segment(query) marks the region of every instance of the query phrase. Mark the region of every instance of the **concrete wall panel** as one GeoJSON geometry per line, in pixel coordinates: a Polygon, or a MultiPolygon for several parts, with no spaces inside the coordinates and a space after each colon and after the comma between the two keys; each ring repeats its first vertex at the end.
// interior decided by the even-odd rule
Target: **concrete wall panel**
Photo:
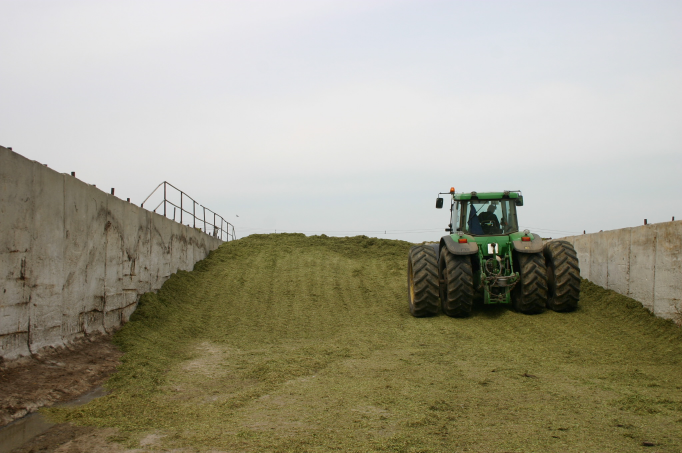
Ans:
{"type": "Polygon", "coordinates": [[[13,358],[21,356],[27,356],[31,354],[28,329],[26,330],[4,335],[0,335],[0,353],[4,354],[0,356],[0,357],[13,358]]]}
{"type": "Polygon", "coordinates": [[[590,235],[590,280],[603,287],[608,288],[608,243],[604,240],[604,236],[601,232],[590,235]]]}
{"type": "Polygon", "coordinates": [[[0,351],[7,350],[15,350],[20,355],[26,355],[30,354],[28,336],[29,338],[29,327],[28,323],[29,317],[29,307],[28,303],[16,304],[0,304],[0,326],[2,329],[0,332],[0,351]]]}
{"type": "Polygon", "coordinates": [[[573,245],[576,250],[579,262],[581,277],[586,279],[590,278],[590,267],[591,262],[590,249],[591,235],[582,235],[571,237],[573,245]]]}
{"type": "Polygon", "coordinates": [[[28,254],[26,264],[26,279],[31,291],[29,307],[29,337],[32,350],[61,344],[63,271],[64,217],[64,179],[63,175],[37,163],[33,168],[33,181],[31,195],[34,206],[30,253],[28,254]]]}
{"type": "Polygon", "coordinates": [[[171,226],[171,263],[173,269],[182,270],[187,270],[187,266],[186,262],[187,256],[187,238],[193,233],[190,231],[183,235],[186,227],[178,223],[173,223],[171,226]]]}
{"type": "Polygon", "coordinates": [[[171,273],[179,269],[192,270],[195,260],[205,257],[210,250],[217,248],[221,241],[107,194],[70,176],[58,173],[40,164],[0,147],[0,288],[0,357],[9,359],[34,352],[43,347],[61,345],[87,333],[115,329],[127,321],[136,307],[138,296],[147,291],[159,289],[171,273]]]}
{"type": "Polygon", "coordinates": [[[139,208],[125,201],[121,201],[122,205],[122,226],[123,248],[121,256],[122,270],[121,290],[125,293],[132,291],[135,295],[140,284],[140,276],[138,267],[145,249],[146,240],[145,235],[147,225],[144,217],[138,217],[139,208]]]}
{"type": "Polygon", "coordinates": [[[0,201],[0,228],[3,233],[0,237],[0,252],[7,252],[11,250],[19,250],[25,252],[30,248],[31,241],[33,212],[33,200],[31,196],[33,180],[32,174],[35,163],[24,158],[4,148],[0,147],[0,201]]]}
{"type": "Polygon", "coordinates": [[[656,260],[654,290],[654,313],[664,318],[676,318],[682,315],[682,222],[678,221],[656,225],[657,234],[656,249],[656,260]]]}
{"type": "Polygon", "coordinates": [[[64,281],[62,307],[62,336],[69,341],[82,334],[103,331],[102,316],[105,272],[104,271],[106,237],[104,225],[106,224],[106,194],[97,190],[91,190],[90,186],[71,176],[64,176],[64,207],[64,281]]]}
{"type": "Polygon", "coordinates": [[[200,232],[196,232],[192,237],[191,242],[191,246],[193,250],[193,259],[195,263],[202,260],[207,256],[210,251],[207,247],[207,241],[212,239],[208,236],[200,232]]]}
{"type": "Polygon", "coordinates": [[[565,238],[567,240],[572,240],[579,256],[582,276],[603,287],[614,290],[637,300],[656,315],[661,317],[682,320],[682,221],[674,221],[637,227],[565,238]],[[589,269],[585,270],[586,264],[582,257],[588,257],[589,269]]]}
{"type": "Polygon", "coordinates": [[[630,272],[631,276],[629,290],[626,295],[641,302],[646,308],[653,312],[654,310],[654,282],[656,263],[656,244],[657,230],[655,224],[631,228],[630,272]]]}
{"type": "Polygon", "coordinates": [[[122,290],[124,298],[122,307],[119,307],[121,322],[126,323],[135,308],[139,294],[150,290],[148,269],[150,264],[149,259],[149,228],[147,212],[127,202],[123,202],[123,234],[124,242],[122,290]]]}
{"type": "Polygon", "coordinates": [[[190,260],[192,260],[194,256],[194,247],[193,243],[196,242],[194,238],[197,233],[192,232],[192,233],[185,235],[185,260],[182,262],[186,264],[183,270],[191,271],[194,264],[193,260],[190,265],[190,260]]]}
{"type": "Polygon", "coordinates": [[[615,230],[603,232],[601,240],[607,245],[608,251],[608,268],[607,266],[608,275],[607,280],[608,284],[608,288],[623,294],[628,294],[630,275],[629,265],[630,261],[630,228],[615,230]]]}
{"type": "Polygon", "coordinates": [[[34,163],[0,146],[0,350],[10,349],[20,351],[20,354],[28,354],[29,308],[30,287],[27,287],[26,266],[31,245],[31,235],[33,223],[33,199],[30,195],[32,190],[32,172],[34,163]]]}
{"type": "Polygon", "coordinates": [[[24,304],[3,304],[0,308],[0,318],[2,330],[0,332],[0,336],[11,334],[19,332],[28,333],[28,311],[29,307],[27,302],[24,304]]]}
{"type": "Polygon", "coordinates": [[[150,258],[152,262],[159,263],[158,265],[150,269],[150,279],[153,291],[160,289],[163,283],[171,275],[171,244],[172,224],[168,222],[163,221],[164,217],[152,212],[149,213],[150,219],[150,258]]]}
{"type": "Polygon", "coordinates": [[[193,259],[194,263],[203,260],[207,256],[210,251],[207,247],[207,240],[211,239],[204,234],[198,232],[194,236],[191,242],[193,251],[193,259]]]}
{"type": "Polygon", "coordinates": [[[129,259],[124,241],[124,227],[125,221],[124,216],[125,202],[115,197],[108,195],[107,200],[107,221],[105,225],[106,235],[105,280],[104,326],[105,330],[110,331],[120,324],[120,319],[114,314],[108,314],[125,306],[125,296],[123,292],[123,281],[124,269],[128,263],[129,259]]]}
{"type": "Polygon", "coordinates": [[[138,295],[151,290],[151,276],[150,269],[152,264],[150,254],[151,249],[150,236],[150,218],[149,213],[130,204],[130,208],[138,226],[137,237],[138,242],[136,246],[138,253],[135,265],[133,270],[137,279],[137,289],[138,295]]]}

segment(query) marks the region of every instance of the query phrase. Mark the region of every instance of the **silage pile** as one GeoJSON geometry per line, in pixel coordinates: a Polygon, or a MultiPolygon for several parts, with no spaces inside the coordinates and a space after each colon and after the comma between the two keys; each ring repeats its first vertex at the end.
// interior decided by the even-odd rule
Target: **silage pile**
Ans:
{"type": "Polygon", "coordinates": [[[364,237],[340,238],[294,234],[256,235],[225,244],[189,272],[181,272],[171,277],[157,294],[144,294],[132,320],[115,337],[125,354],[122,366],[109,382],[110,395],[79,408],[51,410],[58,419],[119,429],[119,440],[130,447],[139,447],[139,439],[150,433],[160,434],[162,447],[204,451],[640,451],[642,442],[656,443],[658,451],[682,451],[682,331],[670,322],[653,317],[635,301],[583,281],[580,310],[566,314],[548,312],[534,316],[521,315],[499,306],[478,307],[468,320],[443,317],[413,319],[407,310],[405,271],[409,243],[364,237]]]}

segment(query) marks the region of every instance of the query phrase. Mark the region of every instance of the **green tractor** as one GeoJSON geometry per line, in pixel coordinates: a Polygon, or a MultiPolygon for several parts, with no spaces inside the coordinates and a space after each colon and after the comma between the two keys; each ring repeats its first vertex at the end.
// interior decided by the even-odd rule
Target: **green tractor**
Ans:
{"type": "Polygon", "coordinates": [[[531,314],[542,312],[546,307],[556,311],[571,311],[577,308],[580,291],[580,273],[577,255],[571,243],[558,240],[546,242],[538,235],[527,230],[519,231],[516,207],[524,205],[521,191],[455,193],[453,187],[449,193],[439,193],[436,204],[437,209],[443,208],[443,194],[451,196],[451,222],[446,230],[450,234],[442,237],[439,243],[418,245],[411,248],[408,257],[408,300],[411,314],[416,317],[435,316],[441,309],[445,314],[454,317],[464,317],[470,314],[475,300],[488,304],[509,304],[520,313],[531,314]]]}

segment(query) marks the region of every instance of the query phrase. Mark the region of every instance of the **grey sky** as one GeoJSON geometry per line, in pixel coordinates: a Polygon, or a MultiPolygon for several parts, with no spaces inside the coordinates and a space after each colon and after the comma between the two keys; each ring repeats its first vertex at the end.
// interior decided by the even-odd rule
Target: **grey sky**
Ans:
{"type": "Polygon", "coordinates": [[[0,144],[62,172],[76,171],[79,178],[138,203],[161,181],[168,180],[234,223],[239,237],[255,232],[296,231],[334,235],[364,235],[420,241],[440,238],[448,221],[447,212],[434,209],[436,193],[455,186],[458,191],[523,189],[526,203],[519,213],[521,224],[553,237],[572,232],[603,230],[682,218],[682,2],[678,1],[190,1],[0,1],[0,144]]]}

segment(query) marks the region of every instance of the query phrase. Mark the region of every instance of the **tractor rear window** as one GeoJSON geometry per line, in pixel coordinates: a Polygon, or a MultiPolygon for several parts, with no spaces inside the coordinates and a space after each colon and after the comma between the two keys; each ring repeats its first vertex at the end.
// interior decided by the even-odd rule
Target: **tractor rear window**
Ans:
{"type": "Polygon", "coordinates": [[[516,205],[513,200],[507,199],[501,200],[478,200],[462,201],[459,230],[474,235],[496,235],[507,234],[518,231],[518,224],[516,212],[516,205]]]}

